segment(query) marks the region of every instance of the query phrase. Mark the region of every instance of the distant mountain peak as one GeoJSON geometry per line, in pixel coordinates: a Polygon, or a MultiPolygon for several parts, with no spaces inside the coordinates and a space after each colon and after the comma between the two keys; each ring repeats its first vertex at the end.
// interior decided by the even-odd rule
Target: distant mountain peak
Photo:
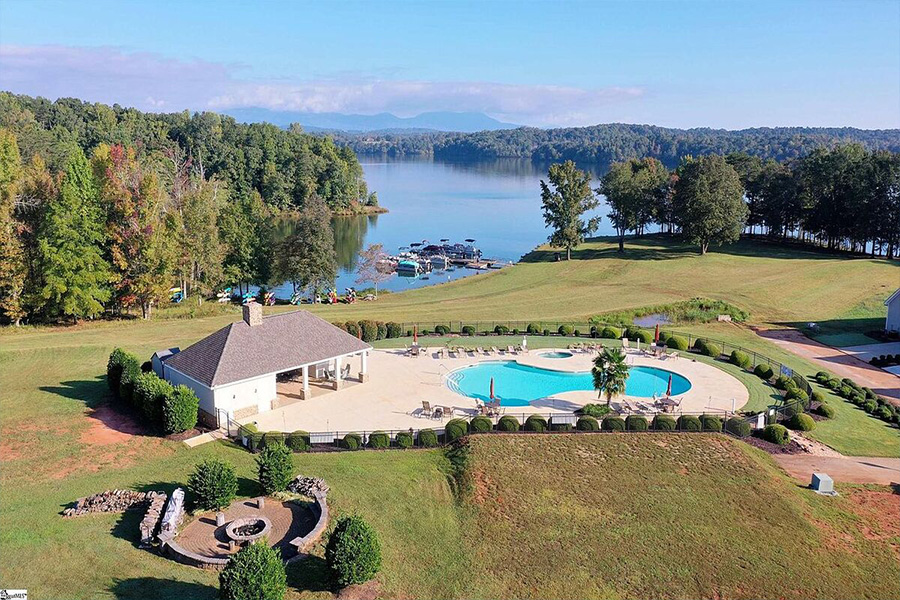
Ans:
{"type": "Polygon", "coordinates": [[[362,132],[410,129],[468,133],[477,131],[511,129],[519,126],[503,122],[479,112],[430,111],[411,117],[400,117],[386,112],[370,115],[335,113],[317,113],[294,111],[275,111],[270,109],[255,107],[229,109],[223,112],[242,122],[268,122],[281,127],[286,127],[293,123],[299,123],[304,127],[313,130],[335,130],[351,132],[362,132]]]}

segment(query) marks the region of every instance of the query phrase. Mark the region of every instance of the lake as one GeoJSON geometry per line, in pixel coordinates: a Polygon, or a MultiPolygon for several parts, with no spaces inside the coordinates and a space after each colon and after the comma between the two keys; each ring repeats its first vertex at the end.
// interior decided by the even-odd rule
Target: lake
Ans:
{"type": "MultiPolygon", "coordinates": [[[[361,162],[370,191],[377,192],[379,203],[391,212],[379,215],[333,218],[333,224],[339,269],[337,285],[340,294],[348,287],[370,287],[370,283],[356,284],[357,253],[371,244],[381,243],[388,254],[397,254],[399,247],[426,240],[435,244],[445,237],[456,243],[471,237],[486,257],[514,262],[540,244],[546,242],[548,234],[542,218],[539,180],[546,177],[547,165],[537,165],[529,160],[506,159],[478,162],[444,162],[420,159],[375,160],[370,157],[361,157],[361,162]]],[[[436,272],[415,278],[392,277],[378,288],[396,291],[438,283],[466,276],[475,276],[483,272],[458,267],[452,272],[436,272]]],[[[606,217],[607,208],[602,204],[597,212],[603,217],[598,234],[612,234],[613,230],[606,217]]],[[[276,288],[277,297],[290,297],[292,289],[289,283],[276,288]]],[[[599,173],[593,171],[594,186],[599,173]]]]}

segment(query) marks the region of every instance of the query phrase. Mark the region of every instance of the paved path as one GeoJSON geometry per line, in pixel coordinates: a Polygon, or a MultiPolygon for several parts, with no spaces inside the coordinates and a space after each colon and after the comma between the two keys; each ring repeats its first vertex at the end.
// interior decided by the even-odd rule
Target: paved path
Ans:
{"type": "Polygon", "coordinates": [[[885,485],[900,483],[900,458],[883,458],[828,456],[818,456],[803,454],[779,454],[773,455],[773,459],[788,473],[802,483],[810,484],[812,472],[825,472],[836,481],[848,483],[869,483],[885,485]]]}
{"type": "Polygon", "coordinates": [[[840,350],[812,340],[796,330],[788,329],[755,329],[757,334],[795,354],[810,360],[815,364],[842,377],[847,377],[885,397],[893,400],[895,404],[900,404],[900,377],[872,366],[855,357],[840,350]]]}

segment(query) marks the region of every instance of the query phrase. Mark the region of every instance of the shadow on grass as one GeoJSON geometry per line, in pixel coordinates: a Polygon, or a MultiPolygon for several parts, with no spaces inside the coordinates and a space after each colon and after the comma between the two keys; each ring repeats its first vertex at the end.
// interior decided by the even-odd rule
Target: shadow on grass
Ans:
{"type": "Polygon", "coordinates": [[[286,565],[287,581],[289,587],[301,592],[330,592],[334,590],[333,580],[324,558],[315,555],[311,555],[304,559],[293,562],[286,565]]]}
{"type": "Polygon", "coordinates": [[[60,382],[59,386],[40,386],[39,390],[58,395],[66,398],[80,401],[89,407],[93,408],[105,402],[110,396],[105,376],[99,376],[90,380],[76,380],[60,382]]]}
{"type": "Polygon", "coordinates": [[[147,598],[153,598],[163,600],[192,600],[213,599],[218,597],[218,591],[215,587],[198,583],[176,581],[151,577],[141,577],[115,581],[109,591],[117,599],[128,599],[143,600],[147,598]]]}

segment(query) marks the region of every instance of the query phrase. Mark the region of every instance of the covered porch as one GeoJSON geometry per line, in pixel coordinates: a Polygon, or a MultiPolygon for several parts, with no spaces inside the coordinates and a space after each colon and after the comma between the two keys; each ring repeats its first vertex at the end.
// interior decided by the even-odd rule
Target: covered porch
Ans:
{"type": "Polygon", "coordinates": [[[364,350],[335,357],[324,361],[302,365],[276,373],[276,396],[272,408],[277,408],[303,400],[307,400],[349,387],[353,387],[369,380],[368,366],[370,350],[364,350]]]}

